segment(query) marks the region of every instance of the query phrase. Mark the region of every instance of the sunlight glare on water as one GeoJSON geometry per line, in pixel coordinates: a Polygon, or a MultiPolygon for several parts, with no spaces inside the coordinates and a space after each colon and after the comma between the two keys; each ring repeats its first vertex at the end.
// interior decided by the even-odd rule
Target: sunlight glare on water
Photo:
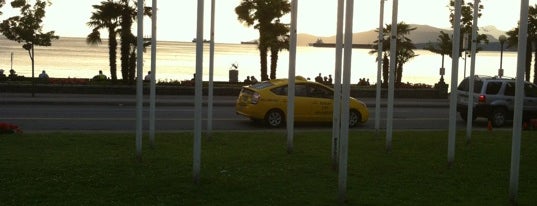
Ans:
{"type": "MultiPolygon", "coordinates": [[[[52,47],[36,47],[35,54],[35,76],[45,69],[50,77],[69,78],[91,78],[101,70],[110,77],[107,41],[98,46],[88,46],[83,38],[63,38],[54,42],[52,47]]],[[[175,81],[190,80],[195,72],[195,44],[191,42],[159,42],[157,50],[157,79],[161,81],[175,81]]],[[[216,44],[215,51],[214,81],[228,81],[231,64],[238,64],[239,80],[243,80],[248,76],[255,76],[260,80],[260,68],[259,53],[256,45],[226,44],[216,44]]],[[[334,79],[335,53],[335,48],[321,48],[304,46],[297,48],[297,55],[296,74],[313,80],[320,72],[323,77],[331,74],[334,79]]],[[[425,50],[416,50],[417,56],[404,64],[402,82],[421,83],[433,85],[440,80],[439,69],[441,65],[441,56],[425,50]]],[[[23,50],[20,45],[15,42],[1,39],[0,52],[0,67],[7,73],[10,67],[10,52],[14,53],[13,67],[19,75],[31,77],[31,63],[27,51],[23,50]]],[[[377,69],[376,54],[370,55],[368,49],[353,49],[351,76],[351,83],[356,84],[360,78],[369,79],[372,85],[376,82],[377,69]]],[[[495,76],[497,74],[500,62],[500,52],[484,51],[477,54],[475,74],[495,76]]],[[[504,52],[503,66],[505,76],[515,77],[516,71],[516,52],[504,52]]],[[[288,51],[280,51],[276,78],[287,78],[289,62],[288,51]]],[[[458,82],[470,74],[470,57],[466,62],[466,76],[464,72],[464,61],[462,57],[459,62],[459,73],[458,82]]],[[[209,65],[209,44],[205,44],[204,57],[204,81],[208,81],[209,65]]],[[[446,83],[451,83],[451,58],[446,55],[444,62],[446,83]]],[[[150,49],[148,48],[144,54],[144,74],[150,70],[150,49]]],[[[120,52],[118,46],[117,69],[117,76],[121,79],[121,69],[120,52]]],[[[268,53],[269,67],[270,72],[270,53],[268,53]]]]}

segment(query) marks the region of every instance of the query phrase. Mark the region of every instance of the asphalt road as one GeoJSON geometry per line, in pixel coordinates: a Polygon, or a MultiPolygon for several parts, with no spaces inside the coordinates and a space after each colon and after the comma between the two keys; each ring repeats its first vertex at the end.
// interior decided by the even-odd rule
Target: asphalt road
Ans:
{"type": "MultiPolygon", "coordinates": [[[[40,94],[36,97],[28,97],[28,94],[4,94],[0,102],[0,121],[17,124],[26,132],[57,131],[134,131],[136,124],[136,109],[134,96],[125,96],[51,95],[40,94]]],[[[446,100],[416,100],[408,99],[396,100],[394,115],[394,130],[419,130],[423,129],[442,130],[448,130],[448,122],[449,106],[446,100]]],[[[156,118],[156,131],[188,131],[193,130],[194,109],[192,97],[165,97],[157,97],[156,118]]],[[[234,97],[215,97],[212,120],[213,130],[221,131],[234,130],[264,130],[269,129],[261,123],[253,122],[246,118],[235,114],[234,103],[234,97]]],[[[375,130],[375,108],[374,99],[367,99],[363,101],[369,106],[370,118],[366,123],[351,130],[375,130]]],[[[297,123],[295,128],[304,130],[315,129],[331,129],[331,123],[308,124],[297,123]]],[[[149,115],[147,101],[144,107],[144,130],[148,129],[149,123],[148,119],[149,115]]],[[[381,129],[385,128],[386,122],[385,102],[383,102],[381,112],[381,129]]],[[[478,119],[474,124],[477,129],[486,129],[486,119],[478,119]]],[[[203,123],[205,129],[207,125],[207,107],[203,108],[203,123]]],[[[466,128],[466,123],[457,117],[457,128],[466,128]]]]}

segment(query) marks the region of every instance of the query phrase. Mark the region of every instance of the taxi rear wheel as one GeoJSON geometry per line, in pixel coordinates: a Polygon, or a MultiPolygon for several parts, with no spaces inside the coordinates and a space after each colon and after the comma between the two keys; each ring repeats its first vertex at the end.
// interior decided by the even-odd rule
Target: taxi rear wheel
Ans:
{"type": "Polygon", "coordinates": [[[353,127],[357,126],[360,122],[361,121],[361,117],[360,113],[354,110],[351,110],[349,114],[349,127],[353,127]]]}
{"type": "Polygon", "coordinates": [[[283,125],[284,121],[284,116],[282,111],[275,109],[268,111],[267,114],[265,116],[265,121],[268,126],[273,127],[280,127],[283,125]]]}

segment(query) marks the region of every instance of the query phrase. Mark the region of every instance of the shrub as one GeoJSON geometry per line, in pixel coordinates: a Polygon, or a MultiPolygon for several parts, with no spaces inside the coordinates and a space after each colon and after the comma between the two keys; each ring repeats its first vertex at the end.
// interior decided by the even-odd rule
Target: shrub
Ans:
{"type": "Polygon", "coordinates": [[[22,133],[22,130],[16,125],[8,123],[0,122],[0,134],[9,134],[18,133],[22,133]]]}

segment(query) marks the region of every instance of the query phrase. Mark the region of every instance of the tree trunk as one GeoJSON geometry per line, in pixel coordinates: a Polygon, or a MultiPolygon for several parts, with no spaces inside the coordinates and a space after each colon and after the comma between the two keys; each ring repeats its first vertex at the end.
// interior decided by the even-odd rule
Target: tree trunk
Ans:
{"type": "Polygon", "coordinates": [[[385,52],[383,59],[383,75],[382,73],[383,79],[383,87],[387,87],[388,86],[389,76],[389,69],[390,63],[388,58],[385,52]]]}
{"type": "Polygon", "coordinates": [[[260,45],[259,49],[260,53],[260,57],[261,73],[261,81],[263,81],[268,80],[267,69],[267,64],[268,48],[260,45]]]}
{"type": "Polygon", "coordinates": [[[111,79],[114,83],[117,79],[117,66],[116,61],[117,53],[116,49],[118,44],[116,38],[115,28],[113,28],[109,30],[109,59],[110,73],[111,79]]]}
{"type": "Polygon", "coordinates": [[[400,85],[402,82],[403,65],[404,64],[398,64],[397,67],[396,74],[397,72],[396,77],[396,85],[400,85]]]}
{"type": "Polygon", "coordinates": [[[133,84],[135,83],[135,82],[136,66],[137,59],[136,54],[136,47],[134,47],[131,52],[130,56],[129,65],[129,82],[133,84]]]}
{"type": "Polygon", "coordinates": [[[279,50],[277,49],[272,49],[271,47],[271,57],[270,74],[270,79],[276,79],[276,74],[277,66],[278,56],[279,50]]]}
{"type": "Polygon", "coordinates": [[[130,41],[132,22],[127,3],[127,5],[124,5],[124,6],[121,18],[121,67],[122,77],[125,82],[129,82],[129,69],[130,51],[131,39],[130,41]]]}

